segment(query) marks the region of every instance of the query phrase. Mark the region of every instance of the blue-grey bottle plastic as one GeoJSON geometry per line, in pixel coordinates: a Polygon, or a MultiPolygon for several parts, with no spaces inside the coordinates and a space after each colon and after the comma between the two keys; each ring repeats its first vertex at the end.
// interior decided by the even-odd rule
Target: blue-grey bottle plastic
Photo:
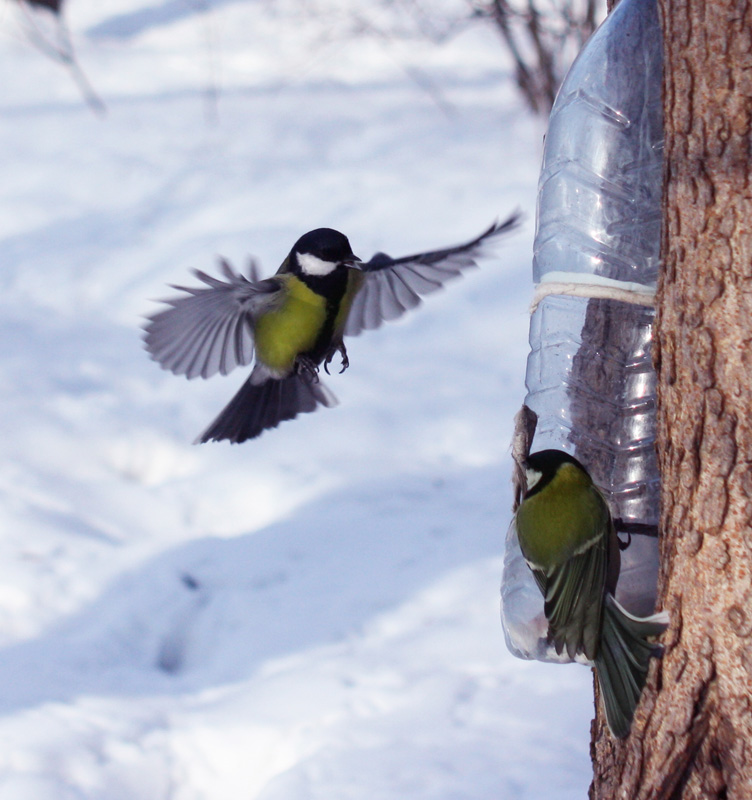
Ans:
{"type": "MultiPolygon", "coordinates": [[[[575,274],[586,281],[613,280],[654,291],[659,267],[662,171],[662,41],[655,0],[622,0],[584,46],[563,83],[551,112],[539,184],[533,275],[536,285],[575,274]]],[[[658,525],[659,481],[655,451],[655,377],[651,353],[654,307],[608,299],[595,299],[551,294],[543,298],[531,316],[526,403],[539,417],[531,452],[553,447],[574,454],[587,468],[608,499],[613,515],[629,521],[658,525]]],[[[547,645],[542,597],[521,554],[513,524],[507,537],[502,588],[502,619],[508,647],[517,657],[566,662],[547,645]]],[[[628,611],[642,615],[653,612],[658,564],[657,538],[636,534],[624,553],[616,597],[628,611]]]]}

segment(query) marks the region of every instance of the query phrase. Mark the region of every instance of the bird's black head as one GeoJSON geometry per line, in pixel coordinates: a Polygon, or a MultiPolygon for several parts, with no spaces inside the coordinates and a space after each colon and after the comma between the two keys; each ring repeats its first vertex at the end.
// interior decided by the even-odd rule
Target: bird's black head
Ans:
{"type": "Polygon", "coordinates": [[[528,455],[525,463],[527,476],[527,491],[526,496],[536,493],[545,487],[552,480],[561,466],[566,463],[572,464],[587,474],[587,471],[578,460],[566,452],[554,449],[548,449],[528,455]]]}
{"type": "Polygon", "coordinates": [[[290,256],[291,268],[303,277],[323,277],[331,274],[337,270],[343,270],[349,267],[356,267],[359,263],[359,259],[353,254],[349,241],[345,235],[335,230],[328,228],[320,228],[311,231],[301,236],[292,249],[290,256]]]}

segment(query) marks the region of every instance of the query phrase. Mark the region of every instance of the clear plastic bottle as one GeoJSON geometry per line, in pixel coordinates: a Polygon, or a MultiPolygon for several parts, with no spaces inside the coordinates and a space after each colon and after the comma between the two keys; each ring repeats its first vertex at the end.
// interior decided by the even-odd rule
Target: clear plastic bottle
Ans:
{"type": "MultiPolygon", "coordinates": [[[[557,283],[604,286],[649,294],[655,288],[659,264],[662,172],[662,41],[655,0],[622,0],[583,48],[563,83],[551,113],[539,184],[533,276],[539,290],[557,283]]],[[[531,317],[526,404],[539,416],[531,452],[553,447],[572,453],[585,465],[608,499],[615,518],[657,526],[659,483],[655,450],[655,379],[651,350],[654,315],[653,305],[598,297],[597,287],[594,297],[544,293],[531,317]]],[[[547,624],[543,615],[542,598],[523,559],[512,524],[508,535],[502,587],[502,617],[508,648],[518,657],[562,661],[546,644],[547,624]]],[[[635,534],[624,552],[616,599],[636,615],[653,612],[658,564],[657,538],[635,534]]]]}

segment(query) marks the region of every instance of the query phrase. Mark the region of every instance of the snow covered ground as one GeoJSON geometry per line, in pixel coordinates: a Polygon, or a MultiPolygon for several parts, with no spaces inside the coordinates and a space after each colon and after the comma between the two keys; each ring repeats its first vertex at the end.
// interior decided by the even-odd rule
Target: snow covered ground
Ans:
{"type": "Polygon", "coordinates": [[[366,33],[348,39],[352,7],[320,3],[165,0],[70,0],[67,18],[81,63],[108,110],[102,117],[87,108],[67,72],[34,49],[14,2],[0,4],[0,159],[0,414],[0,800],[498,800],[502,798],[582,799],[589,783],[590,674],[587,669],[520,662],[506,652],[497,612],[502,543],[510,515],[510,424],[523,396],[534,203],[542,128],[524,112],[510,84],[494,32],[474,26],[439,46],[419,39],[383,37],[380,6],[361,5],[366,33]],[[349,342],[349,372],[327,380],[342,404],[301,418],[242,446],[190,444],[243,382],[244,374],[191,383],[159,370],[140,347],[140,319],[195,267],[211,270],[219,253],[240,266],[253,253],[270,274],[302,232],[324,224],[344,231],[362,258],[381,248],[395,255],[460,242],[518,206],[527,213],[525,229],[499,244],[496,256],[404,319],[349,342]]]}

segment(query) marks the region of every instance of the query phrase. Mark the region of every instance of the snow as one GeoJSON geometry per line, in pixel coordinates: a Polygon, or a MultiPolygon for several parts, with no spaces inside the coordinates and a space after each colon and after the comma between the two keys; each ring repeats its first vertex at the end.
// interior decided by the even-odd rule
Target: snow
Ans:
{"type": "MultiPolygon", "coordinates": [[[[521,662],[505,651],[497,608],[502,549],[511,506],[509,445],[513,416],[523,398],[534,200],[543,128],[521,109],[493,31],[472,25],[439,45],[409,34],[384,37],[385,6],[362,4],[361,34],[355,37],[345,3],[70,0],[66,17],[81,65],[107,107],[105,116],[88,109],[71,75],[32,46],[23,14],[9,1],[0,6],[1,115],[0,256],[0,411],[5,422],[0,451],[0,800],[315,800],[582,798],[588,789],[592,684],[588,669],[521,662]],[[524,230],[500,243],[494,257],[402,320],[349,341],[350,370],[326,379],[341,405],[300,418],[241,446],[191,444],[245,379],[245,372],[191,383],[162,371],[141,349],[140,321],[195,268],[213,271],[219,253],[241,267],[252,254],[270,274],[302,231],[325,225],[343,230],[361,258],[380,250],[399,255],[463,241],[517,207],[527,212],[524,230]]],[[[34,16],[44,36],[54,35],[45,11],[34,16]]]]}

